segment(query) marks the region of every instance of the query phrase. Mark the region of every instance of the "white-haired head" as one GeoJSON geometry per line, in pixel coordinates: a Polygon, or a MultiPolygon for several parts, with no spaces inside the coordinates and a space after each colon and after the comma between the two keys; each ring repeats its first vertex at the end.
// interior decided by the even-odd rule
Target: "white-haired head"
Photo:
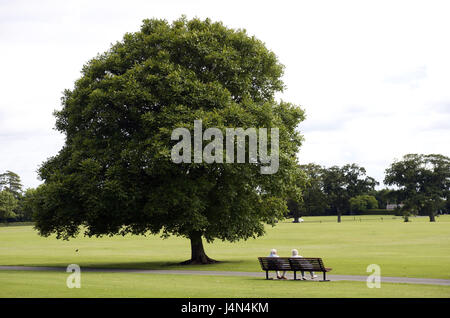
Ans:
{"type": "Polygon", "coordinates": [[[297,249],[292,249],[292,256],[298,256],[298,252],[299,253],[297,249]]]}

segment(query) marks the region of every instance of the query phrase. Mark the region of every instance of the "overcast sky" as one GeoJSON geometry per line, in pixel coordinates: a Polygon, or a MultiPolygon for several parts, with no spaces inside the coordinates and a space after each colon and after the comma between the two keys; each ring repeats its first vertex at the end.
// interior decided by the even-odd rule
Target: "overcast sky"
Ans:
{"type": "Polygon", "coordinates": [[[64,89],[73,87],[74,81],[79,78],[82,65],[97,54],[106,51],[111,44],[121,39],[125,32],[138,31],[144,18],[161,18],[172,21],[184,14],[189,18],[198,17],[221,21],[229,27],[241,28],[265,42],[267,47],[276,53],[281,63],[285,65],[284,81],[287,88],[278,98],[300,105],[306,110],[307,120],[298,127],[306,139],[298,155],[301,163],[314,162],[326,166],[356,163],[366,168],[369,175],[381,182],[384,177],[384,171],[393,160],[407,153],[439,153],[450,156],[450,1],[244,1],[131,1],[40,1],[0,0],[0,172],[11,170],[19,174],[25,187],[35,187],[41,183],[37,178],[36,170],[41,163],[58,152],[65,138],[53,129],[55,121],[52,111],[61,107],[60,100],[64,89]]]}

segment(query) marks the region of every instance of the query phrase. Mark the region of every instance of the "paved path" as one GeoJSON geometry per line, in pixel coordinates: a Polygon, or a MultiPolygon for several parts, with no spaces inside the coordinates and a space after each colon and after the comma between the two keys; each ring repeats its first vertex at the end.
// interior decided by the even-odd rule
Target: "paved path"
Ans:
{"type": "MultiPolygon", "coordinates": [[[[131,273],[154,274],[167,274],[190,275],[219,276],[236,276],[265,278],[265,272],[246,272],[224,271],[211,271],[189,270],[155,270],[133,269],[119,269],[97,268],[81,268],[82,271],[89,272],[121,273],[131,273]]],[[[381,277],[381,282],[396,283],[421,284],[438,285],[445,285],[450,286],[450,279],[413,278],[401,277],[381,277]]],[[[66,268],[60,267],[46,267],[24,266],[0,266],[0,270],[29,271],[66,271],[66,268]]],[[[327,275],[327,279],[334,281],[366,281],[367,276],[341,275],[327,275]]],[[[319,278],[315,278],[317,280],[321,279],[321,274],[318,273],[319,278]]],[[[288,278],[293,278],[293,275],[288,275],[288,278]]],[[[309,281],[309,276],[307,273],[307,277],[309,281]]]]}

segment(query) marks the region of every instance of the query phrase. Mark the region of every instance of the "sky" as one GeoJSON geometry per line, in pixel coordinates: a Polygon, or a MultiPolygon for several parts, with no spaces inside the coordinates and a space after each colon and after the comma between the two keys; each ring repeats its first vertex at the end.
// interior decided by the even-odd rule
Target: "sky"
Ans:
{"type": "Polygon", "coordinates": [[[299,105],[306,111],[306,120],[300,124],[299,129],[305,139],[298,155],[300,163],[313,162],[327,167],[355,163],[366,168],[367,174],[382,183],[385,169],[395,160],[408,153],[437,153],[450,156],[450,1],[440,1],[244,1],[173,1],[112,1],[42,1],[0,0],[0,173],[10,169],[20,175],[24,188],[35,187],[43,182],[38,180],[37,169],[48,158],[57,154],[64,143],[64,136],[54,130],[55,119],[52,112],[61,108],[62,90],[73,88],[74,81],[80,77],[81,68],[88,60],[105,51],[126,33],[138,31],[144,18],[166,19],[169,23],[184,14],[189,18],[210,18],[232,28],[241,28],[263,41],[285,67],[284,81],[286,88],[277,98],[299,105]]]}

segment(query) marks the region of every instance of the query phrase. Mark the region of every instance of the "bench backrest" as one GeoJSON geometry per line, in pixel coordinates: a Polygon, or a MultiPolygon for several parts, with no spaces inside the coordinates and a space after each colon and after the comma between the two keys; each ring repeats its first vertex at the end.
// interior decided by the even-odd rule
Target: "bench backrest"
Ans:
{"type": "Polygon", "coordinates": [[[258,257],[262,270],[291,270],[290,261],[289,263],[289,258],[283,257],[258,257]]]}
{"type": "Polygon", "coordinates": [[[294,258],[289,258],[290,265],[292,270],[299,271],[324,271],[325,269],[323,262],[321,258],[311,258],[298,257],[294,258]]]}

